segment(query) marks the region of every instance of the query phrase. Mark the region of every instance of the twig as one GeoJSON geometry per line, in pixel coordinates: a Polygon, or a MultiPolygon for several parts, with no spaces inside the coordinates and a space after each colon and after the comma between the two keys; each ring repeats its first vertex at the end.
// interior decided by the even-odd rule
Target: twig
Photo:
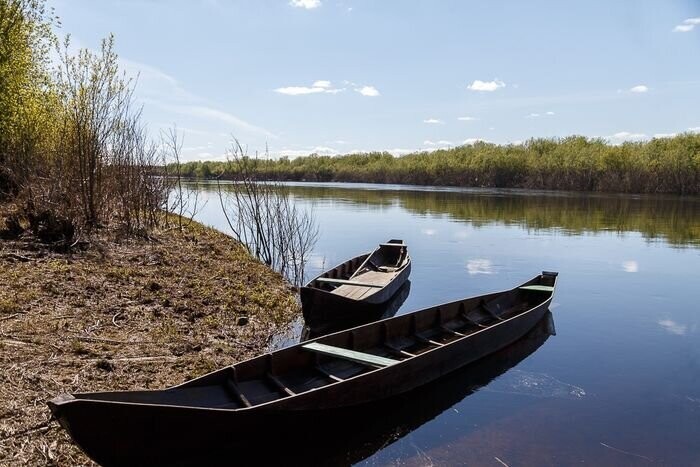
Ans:
{"type": "Polygon", "coordinates": [[[505,467],[509,467],[508,464],[507,464],[498,457],[494,456],[494,459],[504,466],[505,467]]]}
{"type": "Polygon", "coordinates": [[[153,344],[153,342],[145,341],[129,341],[117,340],[102,338],[93,337],[85,336],[75,336],[76,339],[89,342],[97,342],[121,345],[119,344],[140,345],[144,345],[153,344]]]}
{"type": "Polygon", "coordinates": [[[0,318],[0,321],[3,321],[11,319],[20,315],[21,314],[26,314],[26,312],[17,312],[15,313],[5,317],[0,318]]]}
{"type": "Polygon", "coordinates": [[[49,424],[52,420],[52,418],[41,423],[25,429],[0,438],[0,442],[1,441],[13,438],[24,435],[27,435],[36,432],[41,432],[49,430],[50,428],[49,424]]]}
{"type": "Polygon", "coordinates": [[[122,326],[120,326],[116,323],[116,319],[121,313],[122,312],[117,312],[112,318],[112,323],[113,323],[115,327],[119,328],[122,326]]]}
{"type": "Polygon", "coordinates": [[[6,253],[1,256],[3,259],[7,259],[14,260],[22,262],[27,262],[31,261],[31,258],[14,253],[6,253]]]}

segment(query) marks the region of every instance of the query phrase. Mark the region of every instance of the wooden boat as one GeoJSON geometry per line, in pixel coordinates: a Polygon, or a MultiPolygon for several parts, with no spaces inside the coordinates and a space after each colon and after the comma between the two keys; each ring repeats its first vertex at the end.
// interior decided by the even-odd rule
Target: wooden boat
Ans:
{"type": "Polygon", "coordinates": [[[305,326],[301,335],[302,340],[307,340],[319,337],[328,334],[382,319],[394,317],[410,294],[411,281],[407,280],[391,298],[385,303],[373,310],[358,314],[353,314],[344,319],[337,320],[315,327],[305,326]]]}
{"type": "Polygon", "coordinates": [[[411,262],[405,243],[401,240],[393,239],[381,244],[373,251],[348,260],[314,278],[299,291],[305,323],[312,328],[319,328],[337,321],[345,321],[356,320],[364,314],[373,314],[394,295],[408,278],[411,270],[411,262]]]}
{"type": "Polygon", "coordinates": [[[447,303],[342,331],[241,362],[165,390],[86,393],[60,396],[48,402],[51,411],[77,444],[95,461],[104,465],[182,465],[202,463],[202,459],[220,454],[232,456],[254,443],[271,442],[311,422],[330,429],[339,422],[338,413],[406,393],[507,346],[522,337],[543,318],[551,302],[555,287],[556,273],[544,273],[514,289],[447,303]]]}

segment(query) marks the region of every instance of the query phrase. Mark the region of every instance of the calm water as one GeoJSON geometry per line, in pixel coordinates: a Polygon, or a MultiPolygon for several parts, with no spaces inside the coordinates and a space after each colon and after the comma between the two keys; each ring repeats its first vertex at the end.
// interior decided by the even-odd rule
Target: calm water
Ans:
{"type": "MultiPolygon", "coordinates": [[[[510,288],[547,269],[561,272],[552,308],[556,336],[540,331],[490,361],[466,369],[397,404],[404,404],[368,417],[356,436],[348,436],[322,455],[332,463],[359,463],[373,465],[568,465],[585,463],[591,465],[700,465],[700,199],[600,196],[488,190],[461,190],[349,184],[297,184],[290,187],[298,204],[315,208],[321,233],[307,272],[312,275],[393,237],[406,240],[413,262],[410,292],[398,313],[491,291],[510,288]]],[[[197,218],[227,231],[213,186],[199,188],[208,202],[197,218]]],[[[281,345],[298,337],[298,326],[277,341],[281,345]]]]}

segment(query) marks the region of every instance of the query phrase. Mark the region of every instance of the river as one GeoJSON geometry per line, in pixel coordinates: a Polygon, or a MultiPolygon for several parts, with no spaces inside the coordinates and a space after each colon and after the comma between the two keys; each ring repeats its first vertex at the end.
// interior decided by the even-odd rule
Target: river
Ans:
{"type": "MultiPolygon", "coordinates": [[[[321,232],[306,272],[310,276],[393,237],[406,241],[413,262],[410,290],[398,313],[487,292],[511,288],[546,269],[561,273],[551,311],[556,335],[536,333],[518,348],[433,385],[418,399],[408,400],[389,423],[367,419],[368,437],[349,440],[325,455],[334,462],[374,465],[598,465],[700,465],[700,198],[659,197],[351,184],[289,184],[296,204],[314,210],[321,232]]],[[[214,185],[202,184],[198,189],[205,204],[196,219],[227,232],[214,185]]],[[[276,341],[281,346],[298,339],[299,325],[276,341]]]]}

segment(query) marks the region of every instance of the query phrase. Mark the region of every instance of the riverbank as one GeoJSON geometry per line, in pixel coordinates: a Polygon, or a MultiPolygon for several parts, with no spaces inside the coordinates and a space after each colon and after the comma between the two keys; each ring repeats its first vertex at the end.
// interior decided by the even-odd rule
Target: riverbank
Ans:
{"type": "Polygon", "coordinates": [[[93,239],[83,252],[56,253],[26,240],[0,240],[0,364],[4,370],[0,373],[0,465],[77,464],[90,462],[50,417],[44,401],[61,393],[134,389],[155,389],[175,384],[265,351],[272,335],[291,322],[299,311],[295,296],[283,278],[252,257],[230,237],[194,222],[181,231],[176,229],[156,231],[149,240],[124,240],[105,235],[93,239]]]}
{"type": "MultiPolygon", "coordinates": [[[[555,139],[532,139],[520,144],[497,145],[485,142],[478,142],[449,149],[418,152],[399,157],[378,152],[332,156],[312,155],[293,159],[279,158],[262,159],[255,162],[256,169],[262,178],[287,181],[352,182],[492,188],[515,188],[593,192],[638,193],[662,193],[686,195],[700,195],[700,133],[687,133],[667,138],[656,138],[649,141],[612,145],[602,139],[577,136],[555,139]]],[[[188,177],[210,178],[216,176],[234,179],[237,173],[235,162],[188,162],[179,169],[182,175],[188,177]]]]}

